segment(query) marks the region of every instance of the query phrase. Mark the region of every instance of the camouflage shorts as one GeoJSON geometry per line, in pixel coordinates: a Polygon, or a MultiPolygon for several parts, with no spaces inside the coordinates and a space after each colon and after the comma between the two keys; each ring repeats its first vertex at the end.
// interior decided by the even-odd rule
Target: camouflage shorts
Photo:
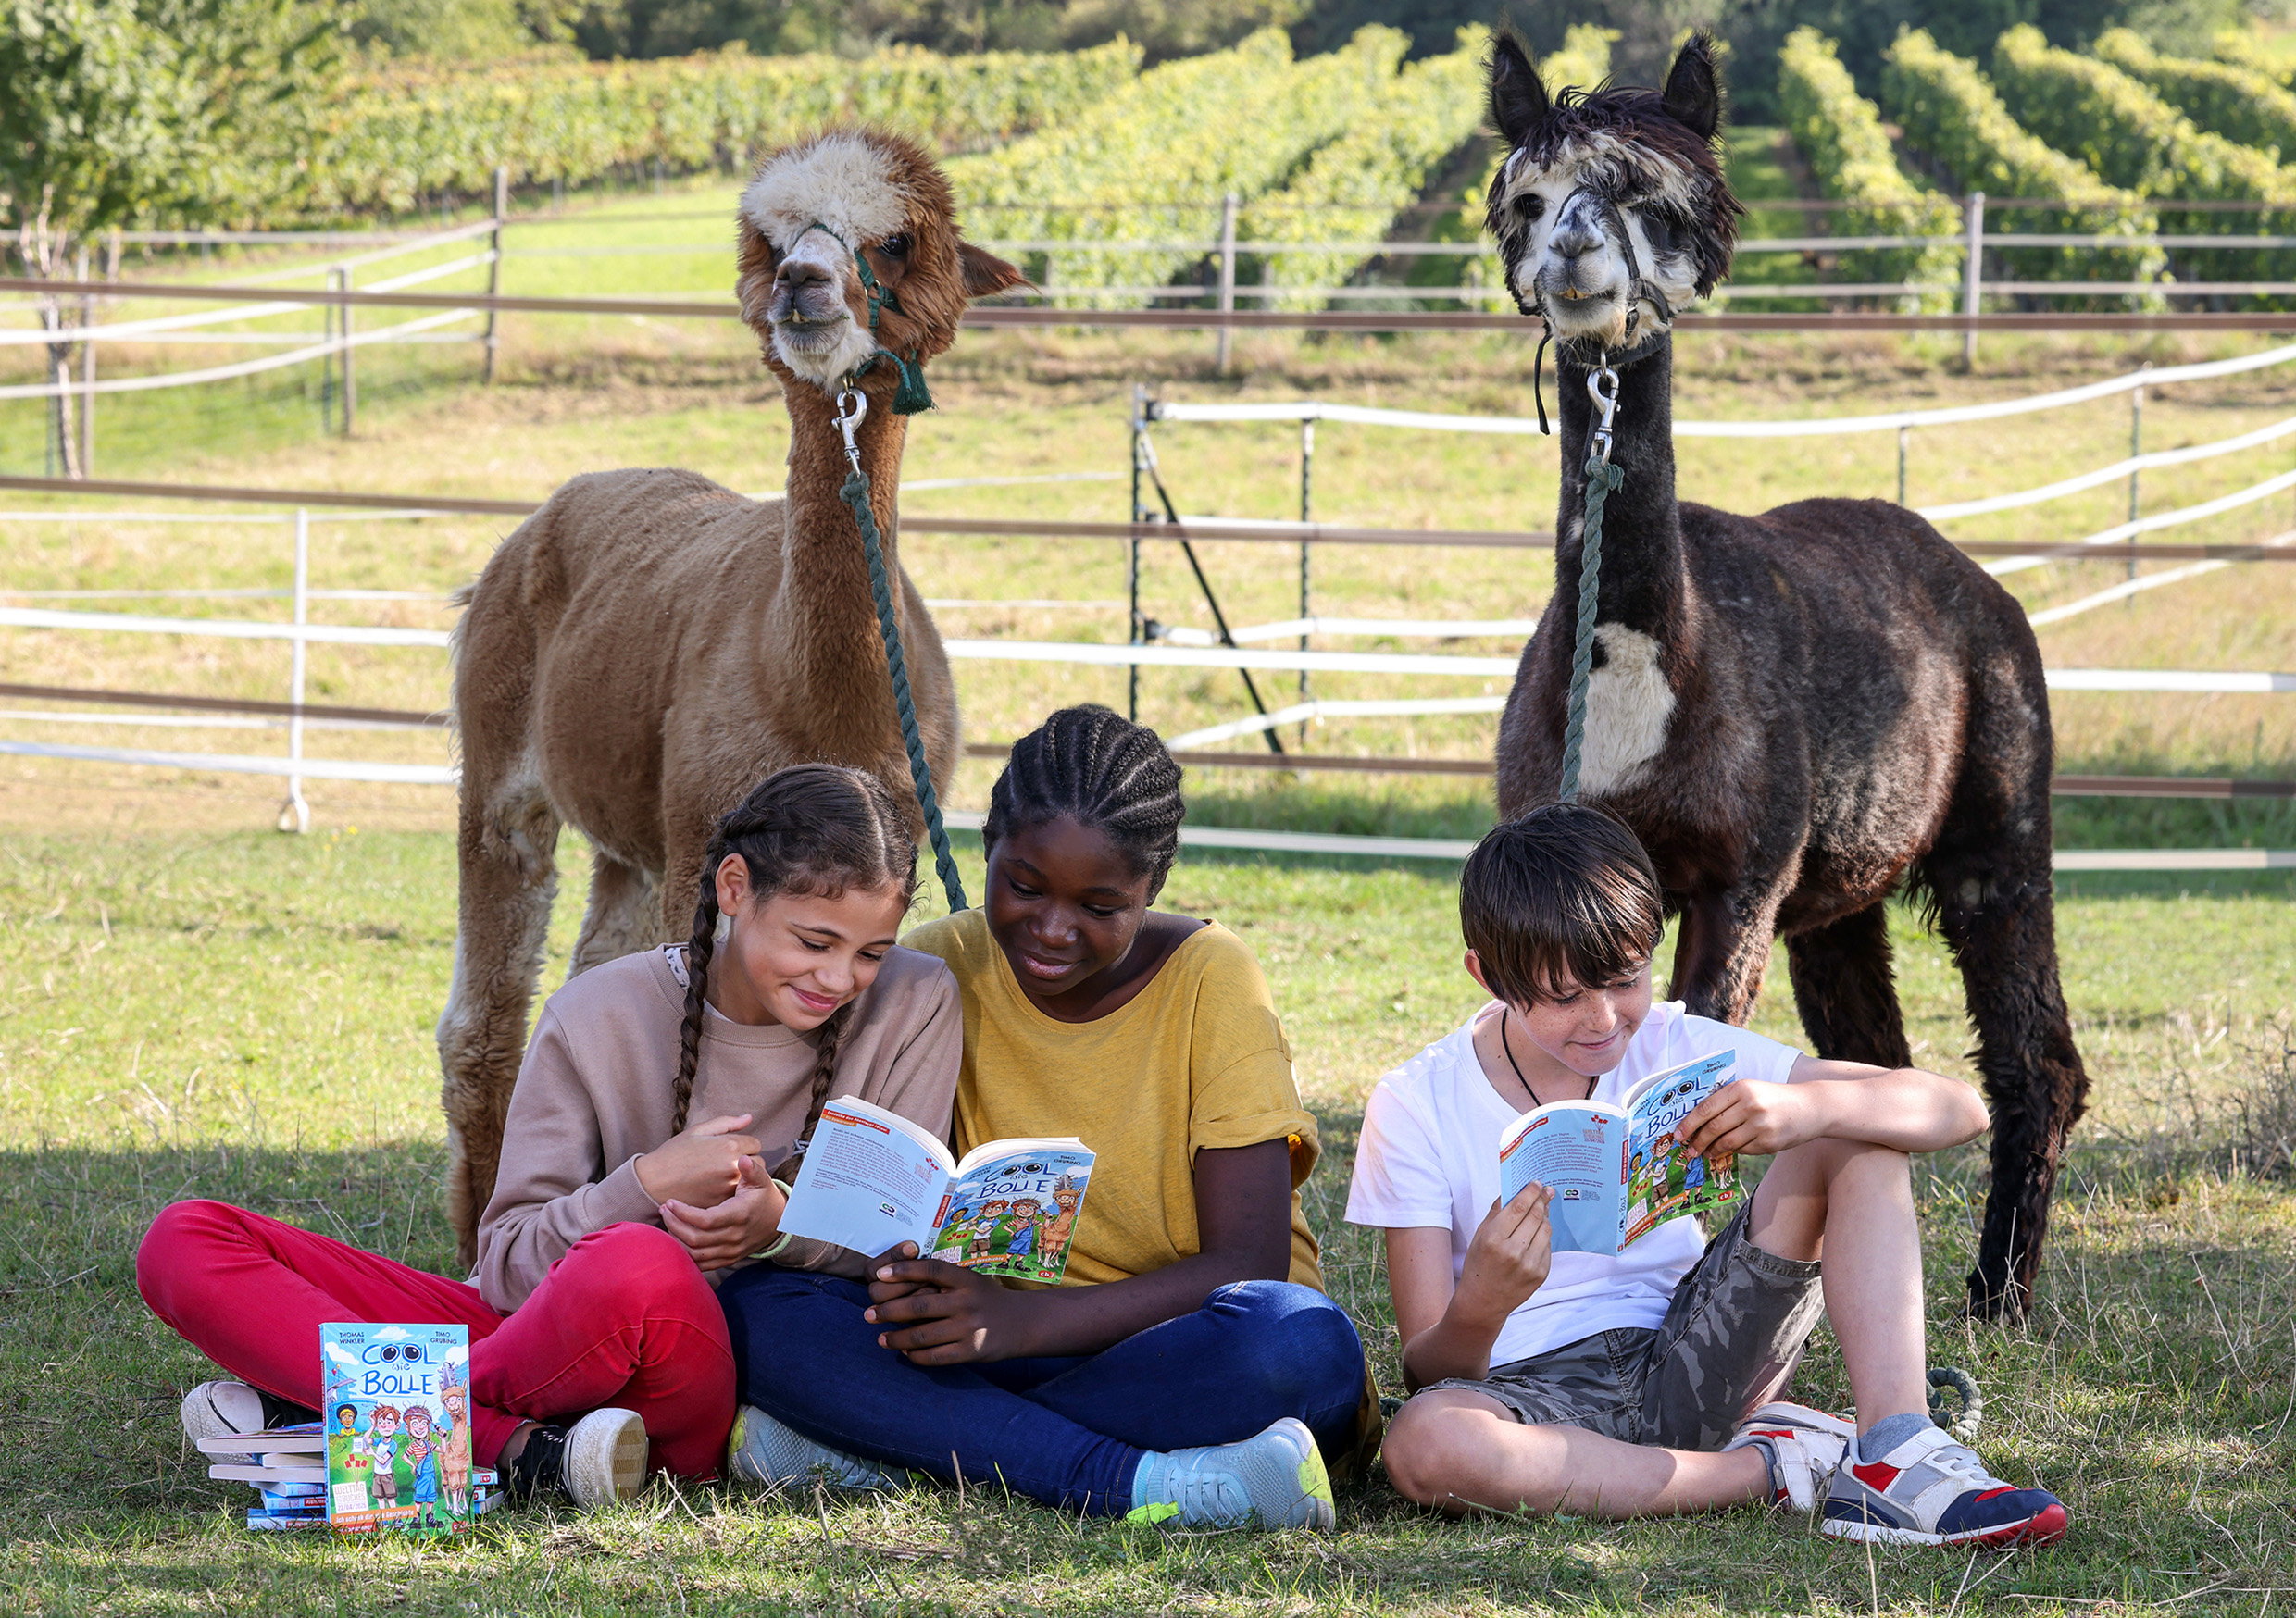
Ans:
{"type": "Polygon", "coordinates": [[[1496,1367],[1483,1379],[1446,1379],[1424,1388],[1474,1391],[1500,1402],[1525,1424],[1577,1426],[1632,1443],[1697,1450],[1716,1450],[1732,1436],[1751,1410],[1776,1397],[1787,1384],[1822,1309],[1818,1262],[1780,1259],[1755,1246],[1747,1236],[1750,1202],[1708,1244],[1698,1264],[1678,1284],[1659,1328],[1615,1328],[1537,1356],[1496,1367]]]}

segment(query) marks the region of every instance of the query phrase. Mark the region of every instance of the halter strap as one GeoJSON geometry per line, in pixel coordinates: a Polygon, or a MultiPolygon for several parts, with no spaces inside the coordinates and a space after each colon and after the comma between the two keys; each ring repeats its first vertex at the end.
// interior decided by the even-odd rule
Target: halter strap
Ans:
{"type": "MultiPolygon", "coordinates": [[[[1644,356],[1654,344],[1654,338],[1637,342],[1641,302],[1649,301],[1668,327],[1676,317],[1669,300],[1656,284],[1644,276],[1628,225],[1615,200],[1605,191],[1583,182],[1566,196],[1557,211],[1558,218],[1581,193],[1591,196],[1614,231],[1626,263],[1629,282],[1625,332],[1626,347],[1611,363],[1623,364],[1644,356]]],[[[1552,435],[1543,404],[1541,376],[1544,352],[1554,334],[1543,293],[1533,304],[1532,311],[1541,317],[1545,330],[1534,356],[1534,399],[1541,435],[1552,435]]]]}
{"type": "MultiPolygon", "coordinates": [[[[874,367],[880,359],[890,361],[896,371],[897,382],[891,408],[895,414],[912,415],[935,406],[925,381],[917,349],[906,359],[882,345],[848,374],[848,382],[874,367]]],[[[882,286],[868,264],[865,254],[826,223],[816,218],[792,243],[792,248],[807,234],[817,230],[829,235],[850,254],[868,300],[869,313],[867,329],[872,339],[876,337],[881,310],[888,308],[899,316],[908,314],[891,289],[882,286]]]]}

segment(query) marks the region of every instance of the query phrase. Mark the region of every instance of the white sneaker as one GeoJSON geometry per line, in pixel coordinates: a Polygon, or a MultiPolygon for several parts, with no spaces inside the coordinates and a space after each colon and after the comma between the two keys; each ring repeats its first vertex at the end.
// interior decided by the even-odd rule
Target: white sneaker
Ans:
{"type": "Polygon", "coordinates": [[[732,1479],[778,1487],[823,1482],[833,1487],[855,1490],[880,1490],[896,1487],[904,1477],[880,1463],[846,1453],[808,1438],[755,1406],[740,1407],[728,1444],[728,1473],[732,1479]]]}
{"type": "Polygon", "coordinates": [[[1287,1416],[1248,1440],[1146,1454],[1136,1473],[1128,1521],[1189,1527],[1309,1528],[1329,1533],[1335,1526],[1335,1508],[1328,1471],[1310,1430],[1300,1420],[1287,1416]]]}
{"type": "Polygon", "coordinates": [[[568,1427],[547,1423],[528,1429],[524,1447],[504,1471],[505,1492],[524,1501],[543,1489],[556,1489],[581,1510],[595,1510],[635,1496],[645,1485],[650,1446],[641,1417],[630,1410],[607,1407],[591,1412],[568,1427]]]}
{"type": "Polygon", "coordinates": [[[1856,1437],[1853,1424],[1814,1409],[1787,1401],[1777,1401],[1760,1406],[1723,1449],[1724,1452],[1750,1447],[1761,1450],[1770,1471],[1773,1508],[1791,1507],[1803,1512],[1815,1510],[1856,1437]]]}
{"type": "MultiPolygon", "coordinates": [[[[256,1388],[234,1379],[206,1381],[190,1390],[183,1398],[179,1410],[184,1432],[195,1450],[201,1440],[264,1430],[266,1424],[263,1396],[256,1388]]],[[[256,1465],[253,1454],[214,1454],[205,1457],[209,1464],[256,1465]]]]}

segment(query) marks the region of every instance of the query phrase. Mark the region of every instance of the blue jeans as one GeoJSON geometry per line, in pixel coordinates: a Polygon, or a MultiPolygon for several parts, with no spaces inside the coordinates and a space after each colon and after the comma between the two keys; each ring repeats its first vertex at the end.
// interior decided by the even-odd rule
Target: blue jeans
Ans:
{"type": "Polygon", "coordinates": [[[920,1368],[875,1341],[880,1328],[863,1320],[868,1291],[862,1282],[758,1265],[739,1271],[719,1288],[737,1366],[737,1397],[820,1443],[944,1480],[1002,1485],[1046,1504],[1100,1516],[1129,1512],[1132,1480],[1143,1452],[1242,1440],[1287,1415],[1304,1420],[1329,1455],[1348,1442],[1364,1387],[1364,1352],[1346,1312],[1321,1292],[1291,1283],[1253,1280],[1218,1288],[1197,1311],[1150,1327],[1094,1355],[1001,1361],[940,1369],[920,1368]]]}

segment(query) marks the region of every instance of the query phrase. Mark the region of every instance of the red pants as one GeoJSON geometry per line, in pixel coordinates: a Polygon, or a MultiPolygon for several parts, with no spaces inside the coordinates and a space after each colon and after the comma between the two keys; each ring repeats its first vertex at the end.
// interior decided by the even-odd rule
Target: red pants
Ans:
{"type": "Polygon", "coordinates": [[[557,1421],[608,1405],[633,1410],[644,1420],[653,1466],[684,1477],[707,1478],[720,1467],[733,1416],[734,1369],[724,1316],[713,1291],[682,1245],[660,1228],[627,1222],[593,1233],[570,1249],[515,1314],[497,1315],[471,1288],[226,1203],[198,1200],[172,1204],[159,1214],[138,1250],[138,1289],[158,1317],[234,1377],[312,1409],[321,1404],[319,1326],[327,1322],[463,1324],[469,1329],[473,1461],[490,1467],[523,1420],[557,1421]]]}

